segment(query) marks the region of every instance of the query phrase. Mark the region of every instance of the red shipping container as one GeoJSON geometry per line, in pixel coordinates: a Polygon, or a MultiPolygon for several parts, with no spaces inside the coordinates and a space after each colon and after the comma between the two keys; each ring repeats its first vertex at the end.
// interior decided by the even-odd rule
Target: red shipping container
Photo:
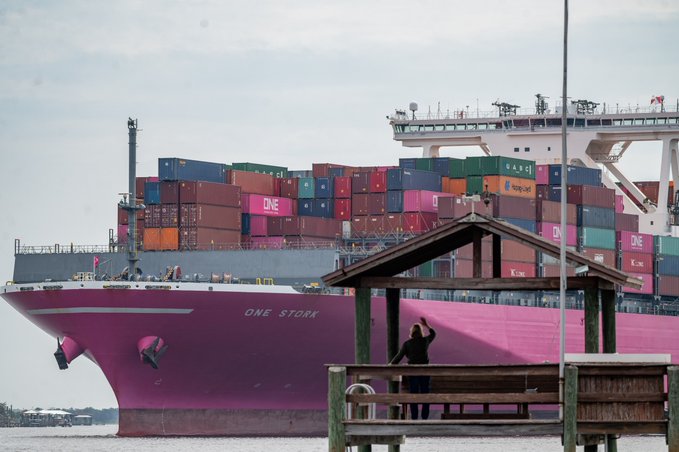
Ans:
{"type": "Polygon", "coordinates": [[[161,228],[161,205],[150,205],[145,207],[144,214],[144,218],[145,226],[151,228],[161,228]]]}
{"type": "Polygon", "coordinates": [[[319,177],[330,177],[329,169],[334,168],[347,168],[345,165],[329,163],[312,163],[312,175],[314,178],[319,177]]]}
{"type": "Polygon", "coordinates": [[[628,273],[653,273],[654,256],[653,254],[633,252],[623,252],[620,254],[621,260],[621,270],[628,273]]]}
{"type": "Polygon", "coordinates": [[[371,215],[383,215],[386,211],[386,193],[372,193],[368,195],[368,213],[371,215]]]}
{"type": "Polygon", "coordinates": [[[178,181],[160,181],[160,198],[161,204],[179,204],[179,185],[178,181]]]}
{"type": "Polygon", "coordinates": [[[341,220],[351,220],[352,210],[351,212],[352,200],[350,199],[334,199],[334,218],[341,220]]]}
{"type": "MultiPolygon", "coordinates": [[[[274,175],[266,174],[235,170],[227,170],[227,182],[241,187],[241,194],[245,193],[272,196],[274,195],[274,175]]],[[[281,185],[281,190],[283,189],[281,185]]]]}
{"type": "MultiPolygon", "coordinates": [[[[129,222],[128,211],[119,206],[117,208],[117,221],[119,225],[127,225],[129,222]]],[[[143,219],[143,217],[145,210],[141,211],[143,219]]]]}
{"type": "Polygon", "coordinates": [[[160,224],[162,228],[174,228],[178,227],[179,223],[179,209],[177,204],[160,204],[161,212],[161,219],[160,224]]]}
{"type": "Polygon", "coordinates": [[[362,172],[354,172],[352,176],[352,193],[370,193],[370,172],[362,172]]]}
{"type": "Polygon", "coordinates": [[[352,177],[348,176],[343,176],[339,177],[334,177],[334,198],[351,198],[352,192],[352,177]]]}
{"type": "Polygon", "coordinates": [[[446,197],[452,197],[451,194],[443,192],[437,192],[425,190],[405,190],[403,193],[403,212],[438,212],[439,208],[439,199],[446,197]]]}
{"type": "Polygon", "coordinates": [[[259,236],[265,236],[269,235],[268,232],[268,218],[270,218],[266,216],[254,215],[250,215],[250,236],[256,237],[259,236]]]}
{"type": "Polygon", "coordinates": [[[286,247],[287,240],[283,237],[277,236],[270,236],[268,237],[251,237],[249,244],[250,249],[281,249],[286,247]]]}
{"type": "Polygon", "coordinates": [[[386,170],[384,171],[378,171],[369,173],[370,175],[369,184],[370,182],[370,193],[382,193],[387,191],[387,174],[386,170]]]}
{"type": "Polygon", "coordinates": [[[293,202],[290,198],[270,196],[266,196],[257,194],[241,194],[241,200],[242,212],[255,215],[278,216],[289,216],[293,215],[293,202]]]}
{"type": "Polygon", "coordinates": [[[616,213],[623,213],[624,211],[624,196],[622,195],[617,195],[616,193],[615,198],[615,209],[616,213]]]}
{"type": "Polygon", "coordinates": [[[569,185],[567,192],[567,202],[571,204],[577,204],[587,206],[592,206],[613,209],[615,208],[615,190],[604,187],[598,187],[587,185],[569,185]]]}
{"type": "Polygon", "coordinates": [[[510,196],[505,196],[491,195],[493,207],[493,216],[500,218],[514,218],[532,220],[536,220],[536,206],[537,204],[535,198],[531,198],[510,196]]]}
{"type": "MultiPolygon", "coordinates": [[[[455,278],[473,278],[473,261],[465,259],[456,259],[455,261],[453,273],[455,278]]],[[[482,273],[481,277],[486,278],[492,278],[492,262],[482,261],[482,273]]]]}
{"type": "MultiPolygon", "coordinates": [[[[638,182],[633,182],[645,196],[650,200],[656,204],[658,204],[659,186],[659,181],[642,181],[638,182]]],[[[673,201],[673,181],[670,181],[668,189],[668,204],[671,204],[673,201]]]]}
{"type": "Polygon", "coordinates": [[[180,224],[182,228],[187,227],[192,227],[214,229],[236,230],[241,231],[241,208],[210,205],[194,204],[182,204],[180,211],[180,224]]]}
{"type": "Polygon", "coordinates": [[[136,184],[136,198],[142,200],[144,199],[145,187],[145,182],[157,182],[160,178],[153,176],[149,177],[136,177],[135,186],[136,184]]]}
{"type": "Polygon", "coordinates": [[[208,204],[233,207],[240,207],[241,203],[241,196],[240,187],[234,185],[217,183],[200,181],[179,181],[179,198],[181,203],[192,204],[208,204]]]}
{"type": "Polygon", "coordinates": [[[624,231],[618,231],[616,235],[618,246],[621,251],[632,251],[646,253],[655,253],[654,244],[654,237],[650,234],[639,233],[624,231]]]}
{"type": "Polygon", "coordinates": [[[403,220],[404,232],[420,233],[427,232],[433,229],[437,223],[438,218],[435,213],[419,212],[414,213],[403,213],[403,220]]]}
{"type": "Polygon", "coordinates": [[[637,215],[620,213],[615,213],[615,223],[616,231],[621,231],[638,232],[639,228],[639,218],[637,215]]]}
{"type": "MultiPolygon", "coordinates": [[[[561,225],[559,224],[547,222],[537,223],[538,234],[547,239],[557,243],[561,243],[561,225]]],[[[566,241],[566,246],[577,246],[578,239],[577,234],[577,226],[568,224],[567,226],[566,241]]]]}
{"type": "MultiPolygon", "coordinates": [[[[481,252],[482,260],[492,261],[492,237],[487,237],[482,239],[482,243],[481,252]],[[491,238],[491,241],[487,240],[491,238]]],[[[469,244],[461,247],[456,250],[455,253],[456,258],[463,259],[473,259],[473,244],[469,244]]]]}
{"type": "MultiPolygon", "coordinates": [[[[525,245],[513,240],[503,239],[501,241],[501,252],[502,256],[511,256],[512,261],[525,262],[535,264],[536,262],[536,250],[529,246],[525,245]]],[[[486,244],[486,242],[482,245],[492,249],[492,240],[486,244]]]]}
{"type": "Polygon", "coordinates": [[[629,293],[650,294],[654,293],[653,274],[637,273],[629,273],[630,276],[642,279],[643,285],[641,289],[636,289],[628,287],[623,287],[623,292],[629,293]]]}
{"type": "Polygon", "coordinates": [[[191,227],[184,227],[180,230],[179,245],[180,249],[185,250],[220,250],[239,249],[241,236],[240,230],[231,230],[211,228],[191,227]]]}
{"type": "Polygon", "coordinates": [[[284,230],[283,226],[284,224],[284,220],[288,217],[264,217],[267,218],[267,230],[268,236],[284,236],[284,230]]]}
{"type": "Polygon", "coordinates": [[[367,234],[367,221],[369,217],[366,215],[361,216],[354,216],[351,221],[351,235],[355,237],[361,237],[367,234]]]}
{"type": "Polygon", "coordinates": [[[351,200],[352,216],[360,216],[369,214],[369,194],[354,194],[351,200]]]}
{"type": "Polygon", "coordinates": [[[485,204],[484,200],[474,202],[461,196],[454,196],[450,197],[442,197],[438,199],[438,217],[442,219],[450,219],[459,218],[471,213],[473,203],[474,212],[477,213],[488,216],[493,216],[493,209],[492,198],[489,197],[490,202],[489,204],[485,204]]]}
{"type": "MultiPolygon", "coordinates": [[[[542,267],[542,277],[560,277],[560,265],[552,265],[544,264],[542,267]]],[[[575,277],[575,268],[572,266],[566,266],[566,273],[567,277],[575,277]]]]}
{"type": "Polygon", "coordinates": [[[297,217],[284,217],[282,220],[282,231],[284,236],[310,236],[328,238],[334,238],[341,234],[342,230],[342,222],[338,220],[326,218],[303,216],[297,217]]]}
{"type": "Polygon", "coordinates": [[[285,198],[296,199],[298,198],[299,190],[299,178],[281,178],[280,181],[280,196],[285,198]]]}
{"type": "Polygon", "coordinates": [[[403,215],[399,213],[389,213],[384,215],[384,229],[385,233],[403,233],[403,215]]]}
{"type": "Polygon", "coordinates": [[[531,263],[510,261],[505,261],[503,260],[501,264],[501,276],[504,278],[532,278],[536,277],[536,267],[535,263],[531,263]]]}
{"type": "Polygon", "coordinates": [[[616,255],[614,250],[607,249],[591,248],[587,248],[583,247],[580,252],[582,254],[595,261],[609,266],[617,269],[616,260],[616,255]]]}
{"type": "Polygon", "coordinates": [[[282,181],[281,183],[281,178],[275,177],[274,178],[274,196],[280,197],[281,195],[281,187],[282,181]]]}
{"type": "Polygon", "coordinates": [[[672,296],[679,297],[679,276],[660,275],[658,278],[658,289],[657,291],[658,295],[672,296]]]}
{"type": "MultiPolygon", "coordinates": [[[[561,219],[561,203],[547,200],[545,199],[538,199],[536,207],[536,216],[538,222],[560,223],[561,219]]],[[[566,204],[566,220],[567,224],[577,225],[577,206],[574,204],[566,204]]]]}

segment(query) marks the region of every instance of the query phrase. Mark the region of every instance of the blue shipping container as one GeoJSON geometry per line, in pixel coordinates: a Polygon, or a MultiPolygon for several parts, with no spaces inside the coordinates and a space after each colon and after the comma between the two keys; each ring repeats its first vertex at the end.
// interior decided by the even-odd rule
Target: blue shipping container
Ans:
{"type": "Polygon", "coordinates": [[[329,177],[316,177],[314,183],[314,197],[320,199],[328,199],[333,197],[334,180],[329,177]]]}
{"type": "Polygon", "coordinates": [[[513,225],[524,229],[535,234],[537,230],[536,222],[534,220],[530,220],[513,218],[503,218],[504,220],[513,225]]]}
{"type": "Polygon", "coordinates": [[[298,199],[298,216],[314,216],[313,211],[314,213],[314,203],[312,199],[298,199]]]}
{"type": "Polygon", "coordinates": [[[313,177],[312,170],[294,170],[292,171],[288,171],[288,177],[293,178],[300,178],[313,177]]]}
{"type": "Polygon", "coordinates": [[[577,225],[580,226],[593,227],[607,229],[615,229],[615,209],[610,209],[598,207],[577,205],[577,225]]]}
{"type": "Polygon", "coordinates": [[[144,187],[144,201],[145,205],[161,204],[160,197],[160,182],[145,182],[144,187]]]}
{"type": "Polygon", "coordinates": [[[449,163],[450,158],[446,157],[433,158],[433,171],[443,176],[449,177],[450,172],[450,161],[449,163]]]}
{"type": "Polygon", "coordinates": [[[249,235],[250,233],[250,223],[251,225],[250,218],[250,214],[241,214],[242,219],[241,224],[241,234],[245,235],[249,235]]]}
{"type": "Polygon", "coordinates": [[[387,177],[387,190],[418,190],[441,191],[441,175],[434,172],[420,170],[399,168],[397,169],[389,169],[387,177]]]}
{"type": "Polygon", "coordinates": [[[160,181],[176,181],[180,180],[193,181],[203,181],[221,183],[225,183],[227,167],[225,164],[176,158],[158,158],[158,173],[160,181]]]}
{"type": "Polygon", "coordinates": [[[334,218],[334,201],[331,199],[314,199],[313,202],[312,212],[312,216],[327,218],[334,218]]]}
{"type": "Polygon", "coordinates": [[[409,169],[416,169],[417,159],[415,158],[400,158],[399,161],[399,166],[400,168],[409,169]]]}
{"type": "Polygon", "coordinates": [[[403,208],[404,200],[403,192],[399,190],[387,191],[387,212],[392,213],[396,213],[403,212],[403,208]]]}
{"type": "MultiPolygon", "coordinates": [[[[601,170],[594,168],[580,167],[568,165],[567,168],[567,185],[582,185],[601,186],[602,181],[601,170]]],[[[549,185],[561,185],[561,164],[549,165],[549,185]]]]}
{"type": "Polygon", "coordinates": [[[679,256],[666,255],[658,256],[657,265],[657,273],[660,275],[664,275],[679,276],[679,256]]]}
{"type": "Polygon", "coordinates": [[[331,177],[340,177],[344,176],[344,172],[345,168],[341,167],[336,167],[338,168],[328,168],[328,176],[331,177]]]}

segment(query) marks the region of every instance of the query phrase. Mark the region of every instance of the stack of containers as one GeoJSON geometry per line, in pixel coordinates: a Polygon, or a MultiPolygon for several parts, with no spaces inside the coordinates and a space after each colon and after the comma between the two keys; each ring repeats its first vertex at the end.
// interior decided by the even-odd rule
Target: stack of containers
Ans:
{"type": "MultiPolygon", "coordinates": [[[[615,252],[616,248],[615,207],[615,191],[602,186],[586,185],[572,185],[568,187],[567,197],[569,203],[576,204],[578,220],[579,251],[583,254],[596,260],[601,260],[604,264],[614,267],[616,263],[615,252]]],[[[600,171],[598,177],[600,178],[600,171]]]]}
{"type": "Polygon", "coordinates": [[[352,177],[350,176],[341,175],[341,176],[333,176],[334,194],[334,218],[343,221],[351,221],[352,211],[352,177]]]}
{"type": "MultiPolygon", "coordinates": [[[[432,203],[437,202],[438,197],[437,193],[441,193],[442,182],[442,175],[437,172],[399,167],[388,169],[386,175],[385,211],[390,214],[385,226],[385,232],[402,232],[419,234],[433,229],[437,223],[438,217],[436,211],[422,211],[419,206],[426,205],[427,201],[419,202],[420,200],[429,198],[432,203]],[[406,212],[405,197],[405,191],[418,191],[435,192],[434,194],[426,195],[411,194],[409,199],[412,203],[406,212]]],[[[427,210],[434,210],[433,206],[427,210]]]]}
{"type": "Polygon", "coordinates": [[[634,232],[638,232],[639,228],[639,218],[637,215],[629,214],[624,213],[624,196],[615,194],[615,223],[617,232],[622,231],[634,232]]]}
{"type": "MultiPolygon", "coordinates": [[[[117,209],[117,234],[119,244],[127,244],[129,239],[129,212],[118,206],[117,209]]],[[[136,205],[141,205],[145,203],[145,186],[147,182],[157,182],[159,177],[136,177],[136,205]]],[[[139,208],[136,215],[136,221],[137,235],[136,240],[138,249],[143,249],[143,235],[145,224],[145,210],[139,208]]]]}
{"type": "Polygon", "coordinates": [[[241,194],[241,200],[243,215],[243,241],[247,243],[253,248],[280,248],[284,242],[283,234],[279,234],[275,227],[272,228],[271,218],[280,218],[292,216],[294,211],[295,200],[289,198],[254,194],[241,194]]]}
{"type": "Polygon", "coordinates": [[[643,285],[641,289],[627,288],[623,288],[624,292],[643,294],[654,294],[653,276],[654,268],[654,239],[652,235],[635,232],[625,231],[616,232],[618,256],[618,268],[627,273],[643,280],[643,285]]]}
{"type": "Polygon", "coordinates": [[[253,248],[276,248],[305,246],[312,245],[316,247],[323,246],[334,246],[339,235],[341,237],[342,221],[328,218],[304,216],[285,216],[281,217],[267,217],[268,229],[268,236],[255,241],[253,236],[251,239],[253,248]]]}
{"type": "Polygon", "coordinates": [[[655,249],[657,253],[657,295],[675,297],[679,297],[679,238],[667,236],[654,236],[655,249]]]}
{"type": "Polygon", "coordinates": [[[250,172],[260,174],[267,174],[272,176],[276,178],[288,178],[288,171],[287,167],[283,167],[271,165],[255,163],[245,162],[243,163],[232,163],[232,169],[240,171],[250,172]]]}
{"type": "MultiPolygon", "coordinates": [[[[547,239],[560,244],[561,237],[565,236],[567,249],[574,251],[577,249],[577,210],[575,204],[566,204],[566,234],[561,234],[561,202],[553,201],[537,198],[537,226],[538,234],[547,239]]],[[[539,275],[542,277],[556,277],[560,276],[560,262],[558,258],[540,252],[538,262],[539,275]]],[[[574,267],[569,265],[567,268],[567,276],[574,276],[574,267]]]]}

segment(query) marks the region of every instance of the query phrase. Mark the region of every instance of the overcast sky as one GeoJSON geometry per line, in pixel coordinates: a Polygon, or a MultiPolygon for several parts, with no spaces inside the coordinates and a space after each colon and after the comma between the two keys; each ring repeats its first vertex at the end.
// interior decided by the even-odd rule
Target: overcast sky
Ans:
{"type": "MultiPolygon", "coordinates": [[[[5,207],[0,219],[0,279],[12,280],[14,238],[31,245],[68,244],[106,244],[109,228],[115,228],[117,193],[127,190],[127,117],[139,118],[138,175],[157,175],[157,157],[180,157],[229,163],[250,161],[310,170],[312,162],[331,162],[359,165],[396,165],[399,157],[420,157],[421,150],[404,148],[394,141],[385,116],[415,100],[423,111],[440,103],[444,109],[488,109],[498,99],[531,108],[536,92],[557,100],[561,92],[563,3],[555,0],[399,1],[142,1],[0,1],[0,204],[5,207]]],[[[679,94],[679,64],[676,35],[679,5],[675,0],[572,0],[570,6],[569,95],[609,104],[647,106],[652,95],[662,94],[674,105],[679,94]]],[[[96,366],[81,357],[66,371],[58,371],[53,356],[55,341],[4,304],[0,305],[0,400],[21,408],[57,406],[117,406],[112,391],[96,366]]],[[[658,179],[660,146],[640,146],[629,150],[622,166],[636,179],[658,179]]],[[[462,157],[470,151],[452,150],[442,155],[462,157]]]]}

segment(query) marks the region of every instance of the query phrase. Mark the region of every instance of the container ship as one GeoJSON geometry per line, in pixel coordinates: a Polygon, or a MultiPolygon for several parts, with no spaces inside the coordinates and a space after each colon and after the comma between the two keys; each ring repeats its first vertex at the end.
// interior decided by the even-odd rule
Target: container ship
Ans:
{"type": "MultiPolygon", "coordinates": [[[[81,354],[99,365],[119,401],[119,435],[324,435],[327,429],[325,364],[353,362],[353,298],[349,292],[333,292],[321,283],[321,276],[474,211],[496,217],[556,242],[565,240],[568,247],[644,280],[642,289],[619,287],[617,302],[617,351],[625,353],[668,353],[679,363],[679,241],[676,237],[679,112],[660,103],[656,108],[608,111],[590,100],[567,104],[568,147],[567,186],[561,187],[561,110],[550,111],[544,97],[538,94],[535,108],[525,112],[515,105],[496,102],[496,113],[472,116],[465,111],[419,115],[415,103],[388,116],[394,139],[409,147],[422,148],[422,158],[401,158],[385,166],[357,167],[336,163],[315,163],[303,171],[256,163],[205,162],[175,157],[159,158],[157,176],[135,176],[136,121],[130,120],[130,191],[118,205],[118,224],[109,231],[109,242],[101,247],[59,246],[41,247],[15,242],[14,280],[2,288],[1,296],[25,317],[57,339],[56,362],[63,370],[81,354]],[[662,140],[662,161],[657,181],[631,181],[618,164],[633,141],[662,140]],[[478,146],[485,156],[461,158],[441,156],[454,146],[478,146]],[[566,231],[561,230],[560,190],[567,190],[566,231]]],[[[402,326],[426,316],[439,333],[430,353],[435,363],[513,363],[558,362],[559,353],[559,293],[404,290],[401,297],[402,326]]],[[[559,276],[559,262],[517,242],[502,239],[502,277],[559,276]]],[[[472,249],[469,245],[407,271],[412,276],[472,277],[472,249]]],[[[584,352],[583,293],[567,292],[567,352],[584,352]]],[[[372,349],[374,363],[387,363],[384,293],[373,291],[372,349]]],[[[491,277],[491,244],[482,246],[485,275],[491,277]]]]}

